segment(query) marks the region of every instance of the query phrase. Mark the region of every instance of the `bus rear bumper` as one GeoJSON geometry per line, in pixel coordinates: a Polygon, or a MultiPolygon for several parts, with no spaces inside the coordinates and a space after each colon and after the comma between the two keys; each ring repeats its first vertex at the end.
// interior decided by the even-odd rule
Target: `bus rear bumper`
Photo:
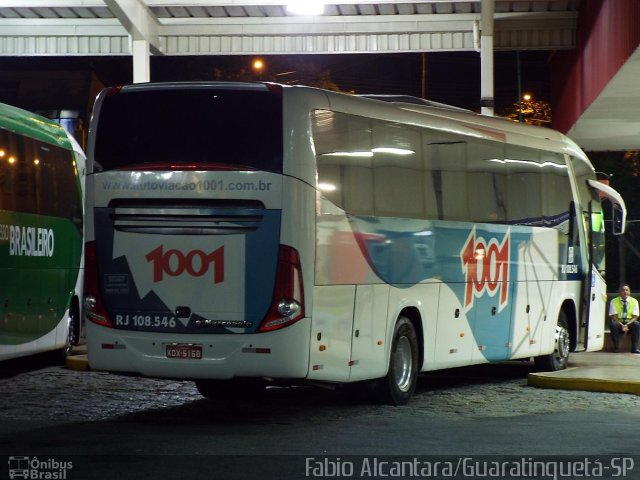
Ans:
{"type": "Polygon", "coordinates": [[[162,334],[154,332],[130,331],[109,328],[87,322],[87,344],[89,365],[92,370],[111,371],[160,378],[197,379],[227,379],[238,377],[304,378],[308,375],[310,335],[310,319],[306,318],[278,331],[255,334],[231,334],[211,336],[187,334],[162,334]],[[201,358],[168,358],[167,346],[198,346],[201,351],[201,358]]]}

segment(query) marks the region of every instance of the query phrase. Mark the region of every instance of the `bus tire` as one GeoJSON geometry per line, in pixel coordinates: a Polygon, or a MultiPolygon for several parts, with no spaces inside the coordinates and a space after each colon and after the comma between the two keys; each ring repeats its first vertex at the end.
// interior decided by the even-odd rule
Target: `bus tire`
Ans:
{"type": "Polygon", "coordinates": [[[80,322],[79,313],[79,309],[75,301],[69,307],[65,336],[65,342],[62,348],[59,350],[57,355],[62,362],[72,354],[73,348],[74,346],[78,345],[79,339],[80,322]]]}
{"type": "Polygon", "coordinates": [[[69,337],[68,341],[70,346],[76,346],[80,343],[81,325],[81,321],[80,317],[78,300],[75,298],[70,307],[69,312],[70,319],[69,320],[69,337]]]}
{"type": "Polygon", "coordinates": [[[536,367],[540,370],[547,371],[556,371],[565,369],[568,363],[570,348],[570,335],[565,312],[561,311],[558,318],[555,335],[554,351],[547,355],[538,356],[534,359],[536,367]]]}
{"type": "Polygon", "coordinates": [[[408,318],[400,316],[394,328],[388,372],[386,376],[377,381],[376,396],[383,403],[395,405],[402,405],[407,403],[414,392],[417,381],[418,359],[418,342],[414,326],[408,318]]]}

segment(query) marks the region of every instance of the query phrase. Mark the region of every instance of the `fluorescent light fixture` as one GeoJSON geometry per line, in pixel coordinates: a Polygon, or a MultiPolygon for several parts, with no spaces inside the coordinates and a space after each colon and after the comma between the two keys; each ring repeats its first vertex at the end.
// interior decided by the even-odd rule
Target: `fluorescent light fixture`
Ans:
{"type": "Polygon", "coordinates": [[[300,15],[322,15],[324,11],[325,2],[316,0],[291,0],[287,5],[287,11],[293,14],[300,15]]]}
{"type": "Polygon", "coordinates": [[[372,152],[377,153],[384,153],[396,155],[410,155],[415,153],[415,151],[409,149],[390,147],[377,147],[372,149],[372,152]]]}
{"type": "Polygon", "coordinates": [[[339,151],[337,152],[333,152],[321,154],[324,156],[338,156],[345,157],[343,156],[350,157],[373,157],[373,152],[371,151],[364,151],[344,152],[339,151]]]}
{"type": "Polygon", "coordinates": [[[377,147],[369,151],[355,151],[351,152],[341,151],[327,153],[321,154],[325,156],[368,157],[373,157],[376,153],[380,154],[382,153],[401,156],[414,154],[415,151],[408,149],[399,148],[391,147],[377,147]]]}
{"type": "Polygon", "coordinates": [[[318,186],[320,190],[328,192],[334,191],[338,188],[333,184],[320,182],[318,185],[318,186]]]}

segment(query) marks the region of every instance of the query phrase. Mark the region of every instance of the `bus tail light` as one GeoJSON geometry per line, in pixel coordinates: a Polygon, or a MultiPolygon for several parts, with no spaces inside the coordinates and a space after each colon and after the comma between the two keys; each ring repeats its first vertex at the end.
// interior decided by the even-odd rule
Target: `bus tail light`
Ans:
{"type": "Polygon", "coordinates": [[[293,323],[304,317],[304,299],[302,277],[302,271],[298,252],[292,247],[280,245],[273,297],[271,306],[267,315],[257,331],[262,332],[280,329],[293,323]]]}
{"type": "Polygon", "coordinates": [[[103,305],[99,287],[99,279],[97,270],[96,249],[95,242],[87,242],[85,245],[85,267],[84,290],[84,308],[86,317],[94,323],[112,328],[112,322],[103,305]]]}

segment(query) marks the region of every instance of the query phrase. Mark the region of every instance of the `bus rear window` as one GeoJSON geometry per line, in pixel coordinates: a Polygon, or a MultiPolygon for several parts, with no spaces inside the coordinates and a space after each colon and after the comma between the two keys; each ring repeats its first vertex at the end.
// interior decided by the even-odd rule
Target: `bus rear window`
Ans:
{"type": "Polygon", "coordinates": [[[282,172],[282,99],[279,95],[264,91],[223,90],[205,89],[155,90],[122,91],[106,97],[102,106],[96,132],[94,158],[98,170],[106,170],[168,164],[173,168],[185,165],[207,168],[213,164],[230,167],[282,172]]]}

